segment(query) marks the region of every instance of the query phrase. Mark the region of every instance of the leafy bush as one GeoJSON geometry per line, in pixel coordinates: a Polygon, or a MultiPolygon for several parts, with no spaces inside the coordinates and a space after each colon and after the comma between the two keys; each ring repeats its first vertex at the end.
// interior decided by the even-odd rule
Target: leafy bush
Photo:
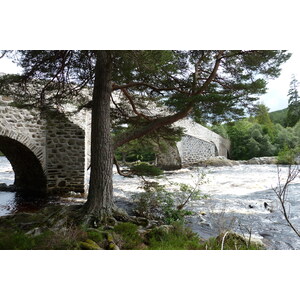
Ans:
{"type": "Polygon", "coordinates": [[[175,221],[184,222],[184,217],[191,214],[191,212],[183,208],[191,201],[199,200],[208,196],[202,194],[198,186],[203,183],[205,175],[201,174],[194,186],[180,183],[178,184],[171,183],[172,188],[176,185],[180,189],[170,191],[165,185],[161,185],[157,182],[151,181],[144,181],[142,187],[146,191],[132,197],[137,201],[137,208],[136,210],[137,214],[147,218],[157,220],[165,224],[170,224],[175,221]]]}
{"type": "Polygon", "coordinates": [[[299,152],[300,154],[300,150],[299,147],[294,149],[291,149],[287,146],[285,146],[283,150],[281,150],[278,154],[277,160],[278,164],[284,164],[289,165],[296,164],[296,157],[299,152]]]}
{"type": "Polygon", "coordinates": [[[159,168],[150,164],[141,162],[135,165],[134,165],[130,168],[133,174],[140,176],[158,176],[164,173],[163,172],[160,168],[159,168]]]}

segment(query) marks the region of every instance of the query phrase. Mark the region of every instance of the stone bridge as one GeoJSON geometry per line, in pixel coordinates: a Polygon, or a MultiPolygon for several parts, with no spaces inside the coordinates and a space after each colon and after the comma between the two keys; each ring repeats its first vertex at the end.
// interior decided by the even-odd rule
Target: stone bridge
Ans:
{"type": "MultiPolygon", "coordinates": [[[[88,169],[90,158],[90,125],[91,115],[89,111],[82,111],[78,114],[70,116],[54,111],[43,113],[35,109],[24,109],[16,108],[6,101],[2,101],[0,95],[0,149],[11,163],[15,174],[15,185],[18,189],[33,192],[44,193],[57,193],[69,191],[84,192],[88,176],[88,169]]],[[[229,142],[213,132],[202,126],[186,119],[174,124],[185,128],[185,135],[176,146],[171,146],[167,152],[157,154],[157,164],[165,169],[172,169],[184,166],[212,156],[220,155],[227,156],[229,149],[229,142]]]]}
{"type": "Polygon", "coordinates": [[[39,193],[52,192],[56,193],[70,190],[80,192],[84,192],[84,179],[86,167],[85,162],[85,131],[77,125],[72,122],[62,114],[55,111],[51,112],[46,115],[35,109],[20,109],[6,104],[0,101],[0,151],[7,157],[11,164],[15,174],[15,185],[17,189],[26,191],[39,193]]]}
{"type": "Polygon", "coordinates": [[[164,169],[176,169],[190,165],[215,156],[221,156],[228,157],[230,149],[230,141],[224,138],[205,127],[191,120],[186,118],[175,123],[174,125],[184,128],[184,135],[181,140],[174,145],[169,145],[168,151],[157,155],[158,159],[157,164],[164,169]]]}

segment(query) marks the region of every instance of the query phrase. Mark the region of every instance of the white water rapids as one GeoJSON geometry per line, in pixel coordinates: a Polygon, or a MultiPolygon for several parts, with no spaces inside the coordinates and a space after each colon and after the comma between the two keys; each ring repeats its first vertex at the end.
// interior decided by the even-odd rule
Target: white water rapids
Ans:
{"type": "MultiPolygon", "coordinates": [[[[247,237],[251,234],[251,238],[260,240],[266,245],[267,249],[300,249],[300,239],[287,224],[281,212],[280,205],[273,190],[278,185],[278,170],[276,165],[241,165],[230,167],[214,167],[183,169],[176,171],[165,173],[167,180],[161,179],[158,181],[162,184],[168,184],[168,182],[188,184],[192,186],[196,185],[199,178],[199,173],[205,172],[204,183],[198,187],[201,192],[209,196],[204,199],[192,201],[187,207],[194,211],[196,216],[188,218],[190,222],[188,225],[203,238],[208,238],[211,236],[215,236],[222,231],[233,230],[247,237]],[[268,204],[266,209],[264,203],[268,204]]],[[[114,194],[116,199],[128,199],[132,194],[140,192],[141,181],[137,178],[125,178],[120,176],[115,173],[114,178],[114,194]]],[[[288,194],[290,219],[295,226],[300,229],[300,175],[290,185],[288,194]]],[[[279,170],[282,184],[287,176],[288,166],[279,166],[279,170]]]]}
{"type": "MultiPolygon", "coordinates": [[[[259,239],[270,249],[300,249],[300,240],[287,224],[280,210],[279,203],[272,188],[276,187],[278,183],[277,167],[273,165],[241,165],[230,167],[215,167],[184,169],[165,173],[165,179],[158,180],[162,185],[171,182],[183,183],[195,186],[199,178],[198,173],[205,172],[205,182],[199,187],[202,193],[210,195],[205,199],[192,201],[187,207],[195,212],[195,216],[188,218],[189,226],[203,238],[214,236],[221,231],[233,230],[247,236],[251,233],[252,238],[259,239]],[[265,201],[269,205],[267,210],[264,205],[265,201]]],[[[133,201],[130,196],[143,191],[139,188],[142,181],[136,177],[132,178],[120,177],[114,169],[114,197],[117,205],[126,202],[130,205],[133,201]]],[[[290,184],[288,197],[290,218],[295,227],[300,229],[300,178],[299,176],[290,184]]],[[[0,192],[0,216],[15,212],[10,208],[14,206],[15,193],[5,192],[0,192]]],[[[8,161],[4,157],[0,157],[0,183],[13,184],[14,174],[8,161]]],[[[280,175],[283,182],[287,175],[287,166],[280,166],[280,175]]]]}

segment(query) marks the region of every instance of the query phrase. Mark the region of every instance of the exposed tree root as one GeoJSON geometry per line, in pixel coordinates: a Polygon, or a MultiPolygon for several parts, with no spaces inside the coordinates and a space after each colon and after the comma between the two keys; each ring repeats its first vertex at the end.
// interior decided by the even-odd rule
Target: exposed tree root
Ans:
{"type": "Polygon", "coordinates": [[[122,222],[130,222],[139,225],[143,226],[147,226],[149,222],[146,218],[141,217],[131,216],[124,210],[114,205],[110,210],[102,210],[96,214],[87,212],[85,207],[80,205],[73,205],[71,206],[65,206],[57,208],[51,211],[47,216],[44,222],[43,222],[45,226],[59,230],[60,228],[64,228],[73,225],[81,225],[85,227],[92,228],[97,228],[101,226],[108,227],[114,227],[117,223],[122,222]]]}

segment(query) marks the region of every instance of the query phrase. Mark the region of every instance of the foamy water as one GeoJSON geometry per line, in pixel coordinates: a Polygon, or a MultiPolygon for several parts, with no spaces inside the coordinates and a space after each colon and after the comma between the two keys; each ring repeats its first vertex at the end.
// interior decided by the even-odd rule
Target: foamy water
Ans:
{"type": "Polygon", "coordinates": [[[5,183],[8,185],[13,184],[14,180],[14,173],[9,161],[8,161],[6,157],[2,156],[0,156],[0,181],[1,183],[5,183]]]}

